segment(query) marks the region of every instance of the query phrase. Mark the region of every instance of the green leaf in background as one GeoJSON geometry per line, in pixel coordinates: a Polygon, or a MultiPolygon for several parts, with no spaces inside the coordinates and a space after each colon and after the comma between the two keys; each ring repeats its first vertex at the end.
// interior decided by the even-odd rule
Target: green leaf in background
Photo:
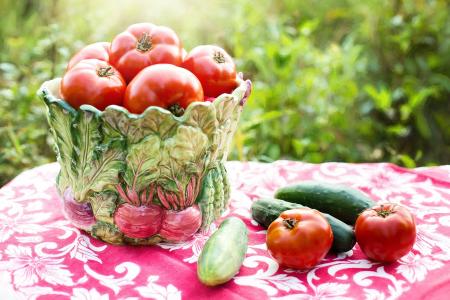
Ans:
{"type": "Polygon", "coordinates": [[[398,157],[399,161],[403,164],[408,168],[415,168],[416,166],[416,164],[413,158],[412,158],[407,155],[398,155],[398,157]]]}
{"type": "Polygon", "coordinates": [[[371,97],[375,104],[375,107],[381,110],[386,110],[390,108],[392,100],[391,95],[387,89],[386,88],[382,88],[379,90],[374,87],[375,86],[369,85],[365,85],[364,89],[370,97],[371,97]]]}
{"type": "MultiPolygon", "coordinates": [[[[4,184],[23,170],[55,160],[53,146],[55,137],[48,135],[45,107],[34,94],[43,82],[63,75],[70,57],[85,45],[99,41],[108,41],[131,24],[145,20],[171,27],[178,33],[188,51],[198,44],[217,44],[224,47],[235,59],[237,70],[253,81],[254,90],[242,113],[241,124],[247,124],[235,134],[235,145],[230,148],[230,159],[255,160],[262,158],[325,161],[366,162],[388,161],[404,164],[397,155],[408,155],[419,165],[450,164],[450,108],[448,100],[450,96],[450,11],[446,0],[426,1],[409,0],[401,1],[376,0],[358,1],[281,1],[263,0],[259,1],[235,0],[231,10],[228,1],[175,0],[176,6],[182,8],[173,13],[174,3],[156,2],[151,10],[142,10],[145,0],[135,0],[133,4],[123,1],[27,1],[3,0],[0,33],[0,151],[0,185],[4,184]],[[258,121],[259,117],[273,111],[294,113],[258,121]],[[300,149],[293,140],[310,140],[309,144],[300,149]],[[399,136],[391,131],[402,127],[409,129],[399,136]],[[424,154],[419,157],[415,155],[420,151],[424,154]],[[278,145],[278,152],[271,144],[278,145]],[[333,138],[325,137],[330,132],[333,138]]],[[[104,126],[104,134],[111,138],[121,136],[131,143],[139,142],[144,136],[140,126],[144,120],[136,118],[134,122],[115,122],[115,128],[104,126]]],[[[60,182],[68,182],[68,172],[62,170],[60,182]]],[[[169,125],[162,139],[174,134],[169,125]]],[[[124,113],[115,111],[119,120],[124,113]]],[[[102,117],[110,116],[107,108],[102,117]]]]}
{"type": "Polygon", "coordinates": [[[387,132],[399,137],[404,137],[408,135],[410,131],[410,129],[400,124],[396,125],[394,125],[387,128],[387,132]]]}
{"type": "Polygon", "coordinates": [[[431,86],[433,87],[429,87],[421,89],[416,93],[415,93],[410,97],[409,104],[413,110],[420,106],[422,106],[425,102],[425,101],[433,96],[436,96],[437,92],[437,91],[436,87],[431,86]]]}
{"type": "Polygon", "coordinates": [[[284,111],[272,110],[274,111],[269,111],[257,116],[253,119],[246,122],[243,122],[239,127],[243,130],[247,130],[255,126],[261,125],[262,124],[266,122],[272,121],[288,115],[294,113],[292,110],[284,111]]]}

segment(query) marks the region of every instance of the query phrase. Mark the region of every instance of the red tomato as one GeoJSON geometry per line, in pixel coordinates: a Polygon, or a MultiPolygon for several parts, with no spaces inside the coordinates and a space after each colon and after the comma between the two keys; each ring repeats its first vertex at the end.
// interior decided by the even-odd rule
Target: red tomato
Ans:
{"type": "Polygon", "coordinates": [[[318,211],[307,208],[301,208],[299,209],[294,209],[283,212],[275,221],[271,223],[267,231],[266,243],[269,251],[273,258],[278,261],[280,265],[297,269],[306,269],[315,266],[319,261],[325,257],[331,247],[333,240],[333,234],[330,226],[326,219],[318,211]]]}
{"type": "Polygon", "coordinates": [[[181,65],[182,61],[182,48],[180,40],[174,31],[167,27],[159,26],[149,23],[138,23],[128,27],[128,29],[115,37],[111,44],[110,59],[111,64],[119,70],[128,83],[144,68],[151,65],[164,63],[176,65],[181,65]]]}
{"type": "Polygon", "coordinates": [[[89,59],[81,61],[68,70],[62,79],[60,88],[60,92],[64,100],[68,102],[73,107],[77,109],[84,104],[89,104],[100,110],[104,110],[108,105],[122,105],[124,95],[126,88],[126,84],[120,73],[114,68],[105,62],[97,59],[89,59]]]}
{"type": "Polygon", "coordinates": [[[159,106],[170,110],[176,115],[181,115],[190,103],[197,101],[203,101],[203,92],[201,84],[194,74],[185,69],[169,64],[158,64],[146,68],[139,73],[129,84],[126,90],[124,105],[130,112],[140,114],[149,106],[159,106]]]}
{"type": "Polygon", "coordinates": [[[355,226],[355,233],[357,241],[362,251],[371,259],[382,262],[393,262],[405,255],[412,249],[416,238],[416,230],[414,216],[404,207],[396,204],[389,203],[382,204],[366,210],[358,217],[355,226]]]}
{"type": "Polygon", "coordinates": [[[191,50],[185,59],[182,66],[189,70],[197,76],[202,84],[206,96],[211,97],[216,97],[223,93],[230,93],[237,86],[236,77],[236,68],[232,59],[228,53],[220,47],[212,45],[200,45],[191,50]]]}
{"type": "Polygon", "coordinates": [[[71,69],[73,66],[82,60],[87,59],[98,59],[109,63],[109,54],[110,42],[98,42],[96,43],[90,44],[86,46],[80,50],[72,57],[67,66],[67,70],[71,69]]]}

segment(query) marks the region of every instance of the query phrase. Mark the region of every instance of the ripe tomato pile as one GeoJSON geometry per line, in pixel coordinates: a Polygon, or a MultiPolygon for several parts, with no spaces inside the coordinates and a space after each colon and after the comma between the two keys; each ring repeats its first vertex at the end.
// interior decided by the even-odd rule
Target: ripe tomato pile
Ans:
{"type": "Polygon", "coordinates": [[[87,45],[71,58],[61,82],[60,93],[64,100],[77,109],[84,104],[89,104],[103,111],[108,105],[119,105],[125,107],[129,112],[139,114],[150,106],[158,106],[169,110],[177,116],[182,115],[191,102],[212,101],[222,93],[229,93],[237,87],[236,76],[236,67],[230,55],[223,49],[214,45],[199,45],[187,53],[176,33],[170,28],[149,23],[138,23],[130,26],[123,32],[117,35],[111,43],[101,42],[87,45]]]}
{"type": "MultiPolygon", "coordinates": [[[[332,244],[335,237],[329,224],[319,211],[305,207],[283,211],[268,227],[266,241],[267,248],[272,257],[284,266],[296,269],[308,269],[318,264],[330,250],[332,244]]],[[[416,238],[416,230],[414,217],[407,208],[397,204],[385,203],[367,209],[360,213],[356,221],[354,232],[357,241],[362,251],[369,259],[384,263],[394,262],[404,256],[413,248],[416,238]]]]}

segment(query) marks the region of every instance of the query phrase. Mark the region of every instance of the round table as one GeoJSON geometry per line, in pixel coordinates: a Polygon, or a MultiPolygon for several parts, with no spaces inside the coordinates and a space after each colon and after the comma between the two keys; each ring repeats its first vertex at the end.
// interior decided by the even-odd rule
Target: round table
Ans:
{"type": "Polygon", "coordinates": [[[218,224],[213,224],[208,230],[197,233],[192,240],[181,244],[162,244],[150,247],[116,246],[94,239],[72,226],[62,215],[61,204],[55,186],[55,178],[60,168],[56,163],[44,165],[24,172],[0,189],[0,299],[232,299],[445,299],[450,291],[450,166],[412,169],[406,169],[390,164],[356,164],[334,163],[312,164],[288,161],[278,161],[271,164],[228,162],[227,166],[232,186],[231,205],[221,218],[233,215],[243,219],[249,230],[249,247],[241,270],[231,281],[221,286],[212,288],[203,286],[196,277],[196,262],[203,245],[218,224]],[[351,251],[337,255],[330,254],[313,269],[302,271],[282,268],[267,253],[265,242],[265,230],[251,219],[250,207],[253,201],[261,197],[271,196],[278,187],[309,179],[347,185],[360,190],[379,202],[395,202],[407,206],[416,217],[417,227],[417,239],[413,250],[397,262],[385,265],[367,260],[357,244],[351,251]]]}

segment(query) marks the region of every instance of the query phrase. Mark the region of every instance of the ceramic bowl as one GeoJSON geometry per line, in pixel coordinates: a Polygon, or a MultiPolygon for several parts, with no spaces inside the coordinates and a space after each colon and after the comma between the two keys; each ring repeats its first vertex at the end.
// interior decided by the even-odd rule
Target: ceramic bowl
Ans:
{"type": "Polygon", "coordinates": [[[60,168],[56,183],[62,200],[64,214],[77,227],[106,242],[117,244],[154,244],[161,241],[180,242],[188,239],[202,227],[207,227],[220,216],[229,203],[230,187],[224,163],[245,102],[251,91],[251,83],[238,78],[238,87],[230,94],[222,94],[214,102],[195,102],[188,107],[182,116],[177,117],[167,110],[157,107],[149,107],[140,115],[129,113],[125,108],[112,105],[101,111],[89,105],[83,105],[77,111],[59,96],[60,79],[55,79],[44,83],[38,93],[47,106],[47,117],[54,139],[57,158],[60,168]]]}

